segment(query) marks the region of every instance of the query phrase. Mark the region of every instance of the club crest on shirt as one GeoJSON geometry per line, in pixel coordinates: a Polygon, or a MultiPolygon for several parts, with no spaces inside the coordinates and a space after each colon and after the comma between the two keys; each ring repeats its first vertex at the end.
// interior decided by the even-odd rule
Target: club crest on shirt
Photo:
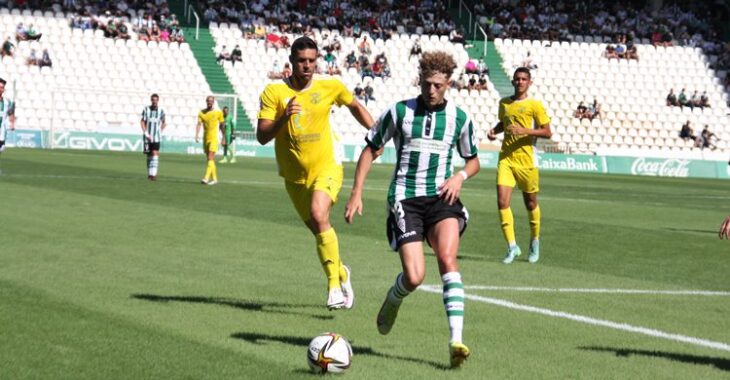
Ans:
{"type": "Polygon", "coordinates": [[[322,100],[321,98],[321,94],[319,93],[312,93],[310,96],[310,103],[313,104],[317,104],[322,100]]]}

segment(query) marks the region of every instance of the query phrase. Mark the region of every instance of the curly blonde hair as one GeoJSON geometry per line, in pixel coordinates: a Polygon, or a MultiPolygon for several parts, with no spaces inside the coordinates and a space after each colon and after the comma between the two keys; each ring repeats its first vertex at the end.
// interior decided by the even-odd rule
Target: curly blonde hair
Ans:
{"type": "Polygon", "coordinates": [[[457,65],[452,55],[443,51],[431,51],[423,53],[422,57],[419,61],[419,70],[421,77],[425,78],[437,73],[444,73],[450,79],[452,75],[457,66],[457,65]]]}

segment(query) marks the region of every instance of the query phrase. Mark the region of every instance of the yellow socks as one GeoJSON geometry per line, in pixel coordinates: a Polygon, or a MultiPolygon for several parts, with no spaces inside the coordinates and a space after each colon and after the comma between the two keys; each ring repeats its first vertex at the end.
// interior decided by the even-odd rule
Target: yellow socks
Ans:
{"type": "Polygon", "coordinates": [[[211,172],[212,180],[217,181],[217,167],[215,163],[215,160],[211,160],[207,162],[209,163],[208,164],[213,167],[212,168],[211,172]]]}
{"type": "Polygon", "coordinates": [[[538,206],[532,210],[528,210],[529,221],[532,240],[536,240],[539,239],[540,229],[541,214],[540,207],[538,206]]]}
{"type": "Polygon", "coordinates": [[[514,245],[516,241],[515,237],[514,228],[514,223],[513,214],[510,207],[505,209],[500,209],[499,214],[501,222],[501,226],[504,237],[507,242],[510,246],[514,245]]]}
{"type": "MultiPolygon", "coordinates": [[[[344,271],[340,260],[338,240],[335,230],[332,228],[316,235],[317,249],[320,261],[328,280],[328,289],[336,288],[340,287],[340,282],[344,271]]],[[[346,273],[344,275],[346,278],[346,273]]]]}
{"type": "Polygon", "coordinates": [[[209,160],[208,159],[205,173],[204,178],[206,181],[210,179],[212,175],[215,165],[213,160],[209,160]]]}

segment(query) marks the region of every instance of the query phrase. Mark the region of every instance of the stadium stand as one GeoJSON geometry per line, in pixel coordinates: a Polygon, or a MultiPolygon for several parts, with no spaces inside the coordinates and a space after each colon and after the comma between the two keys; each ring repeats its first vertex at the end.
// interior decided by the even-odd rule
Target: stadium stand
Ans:
{"type": "Polygon", "coordinates": [[[534,73],[533,95],[546,101],[549,112],[553,117],[554,133],[553,140],[558,143],[560,150],[568,152],[631,155],[643,155],[648,154],[702,158],[719,157],[726,158],[730,140],[730,127],[728,120],[727,96],[712,69],[708,68],[707,58],[699,48],[683,47],[656,47],[646,44],[637,45],[642,53],[641,61],[621,59],[609,60],[601,56],[607,44],[601,43],[554,42],[504,39],[496,39],[495,44],[503,59],[503,69],[510,73],[521,63],[529,50],[539,64],[534,73]],[[703,151],[680,139],[677,132],[688,119],[696,125],[710,125],[719,135],[718,152],[703,151]],[[686,87],[707,92],[711,104],[718,105],[710,108],[666,107],[666,88],[678,88],[686,87]],[[601,100],[606,117],[602,120],[598,118],[581,120],[573,116],[574,107],[581,101],[592,102],[596,98],[601,100]]]}
{"type": "Polygon", "coordinates": [[[197,111],[205,105],[203,95],[211,91],[187,44],[146,42],[135,40],[117,40],[105,38],[102,31],[74,29],[69,27],[68,14],[34,11],[0,8],[0,35],[13,35],[17,23],[33,24],[44,33],[40,41],[18,41],[15,57],[4,57],[0,65],[0,76],[16,81],[15,88],[8,86],[9,96],[14,96],[17,104],[17,127],[31,129],[77,130],[95,132],[115,132],[138,133],[141,108],[148,104],[150,93],[161,94],[161,105],[168,114],[168,135],[191,136],[195,127],[197,111]],[[36,68],[25,64],[31,49],[38,51],[48,49],[53,59],[53,67],[36,68]]]}
{"type": "MultiPolygon", "coordinates": [[[[234,24],[224,24],[211,23],[210,30],[216,41],[216,47],[240,45],[244,51],[243,56],[254,56],[260,58],[255,60],[244,60],[243,64],[233,66],[229,61],[223,61],[225,70],[254,126],[259,104],[258,96],[269,81],[268,74],[276,60],[280,63],[288,61],[289,49],[266,49],[264,40],[243,39],[241,30],[234,24]]],[[[357,84],[370,81],[376,95],[374,101],[369,101],[367,107],[374,117],[378,117],[393,102],[418,95],[418,88],[413,84],[417,74],[417,62],[415,57],[409,59],[409,53],[413,42],[418,36],[414,34],[395,34],[390,40],[374,39],[370,60],[384,52],[392,67],[391,78],[362,79],[355,68],[343,69],[341,79],[349,89],[354,90],[357,84]]],[[[472,91],[451,89],[449,98],[461,105],[470,112],[481,128],[480,132],[483,138],[487,127],[496,121],[497,92],[491,86],[489,91],[472,91]]],[[[339,108],[332,115],[332,124],[346,143],[363,143],[364,131],[352,118],[346,109],[339,108]]],[[[469,57],[463,45],[450,43],[447,37],[434,35],[427,38],[420,37],[423,51],[440,49],[452,52],[457,59],[458,67],[463,67],[469,57]]],[[[342,37],[342,53],[338,58],[339,67],[344,68],[345,54],[357,49],[362,38],[342,37]]],[[[314,30],[314,39],[321,43],[323,35],[338,32],[326,30],[322,31],[314,30]]],[[[295,36],[290,36],[290,42],[295,36]]]]}

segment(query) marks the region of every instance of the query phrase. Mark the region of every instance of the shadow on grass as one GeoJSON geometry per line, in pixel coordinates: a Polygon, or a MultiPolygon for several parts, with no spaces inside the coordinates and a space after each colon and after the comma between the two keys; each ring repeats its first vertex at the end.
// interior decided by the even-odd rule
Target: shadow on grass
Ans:
{"type": "MultiPolygon", "coordinates": [[[[308,347],[312,338],[305,337],[271,335],[256,333],[241,332],[232,334],[231,337],[244,340],[253,344],[262,344],[262,341],[272,341],[279,342],[295,346],[308,347]]],[[[359,346],[353,344],[352,347],[354,355],[365,355],[388,360],[396,360],[431,366],[437,369],[444,370],[450,369],[450,367],[444,364],[432,361],[404,356],[387,354],[376,351],[369,347],[365,346],[359,346]]]]}
{"type": "Polygon", "coordinates": [[[673,361],[692,364],[709,365],[721,370],[730,371],[730,360],[725,358],[701,356],[677,353],[658,351],[641,350],[633,349],[621,348],[603,347],[591,346],[589,347],[579,347],[580,349],[594,351],[612,353],[619,357],[628,357],[632,355],[646,356],[649,357],[667,359],[673,361]]]}
{"type": "MultiPolygon", "coordinates": [[[[478,261],[483,262],[496,261],[495,258],[491,258],[488,256],[477,256],[465,255],[460,253],[459,255],[458,253],[457,259],[461,261],[478,261]]],[[[436,257],[435,253],[426,251],[424,255],[428,257],[436,257]]]]}
{"type": "Polygon", "coordinates": [[[237,309],[258,312],[272,313],[303,316],[323,320],[332,320],[334,316],[290,310],[293,309],[318,308],[323,308],[323,305],[303,304],[291,304],[253,301],[249,300],[241,300],[229,298],[215,297],[191,296],[167,296],[148,294],[131,294],[132,298],[161,303],[172,302],[182,302],[208,304],[232,307],[237,309]]]}
{"type": "Polygon", "coordinates": [[[719,232],[716,230],[705,230],[697,229],[677,228],[665,228],[665,230],[676,232],[688,232],[712,235],[715,235],[719,232]]]}

